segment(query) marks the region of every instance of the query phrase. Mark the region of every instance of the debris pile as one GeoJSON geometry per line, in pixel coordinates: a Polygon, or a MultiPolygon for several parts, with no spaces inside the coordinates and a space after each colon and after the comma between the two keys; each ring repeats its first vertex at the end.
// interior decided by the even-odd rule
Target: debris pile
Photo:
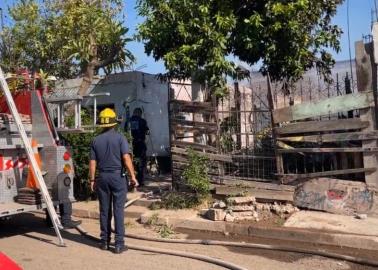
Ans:
{"type": "Polygon", "coordinates": [[[257,203],[255,197],[249,196],[247,197],[230,197],[225,200],[227,201],[217,201],[213,203],[212,207],[201,212],[202,215],[211,220],[216,221],[225,221],[229,222],[240,221],[258,221],[271,218],[274,215],[284,218],[293,213],[300,210],[294,206],[290,204],[278,204],[277,202],[271,203],[257,203]]]}

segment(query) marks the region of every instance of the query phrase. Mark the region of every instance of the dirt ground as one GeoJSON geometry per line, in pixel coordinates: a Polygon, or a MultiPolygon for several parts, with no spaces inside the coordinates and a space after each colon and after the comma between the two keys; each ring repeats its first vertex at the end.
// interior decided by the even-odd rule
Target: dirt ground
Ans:
{"type": "MultiPolygon", "coordinates": [[[[120,255],[113,254],[109,251],[102,251],[97,248],[97,243],[83,237],[73,230],[63,232],[67,247],[63,248],[56,246],[56,239],[53,229],[45,227],[43,217],[38,214],[24,214],[7,221],[0,221],[0,251],[10,257],[25,269],[35,270],[54,269],[71,270],[78,269],[82,270],[111,269],[150,269],[159,270],[224,269],[220,267],[195,260],[171,256],[131,250],[120,255]]],[[[375,268],[314,256],[300,254],[261,250],[214,246],[172,244],[151,242],[128,239],[127,243],[143,246],[185,251],[210,256],[232,262],[248,269],[271,270],[293,269],[304,270],[332,269],[339,270],[355,269],[360,270],[365,269],[370,270],[375,268]]],[[[127,232],[147,236],[159,236],[153,228],[146,228],[134,222],[126,222],[127,232]]],[[[99,225],[97,220],[83,220],[83,227],[94,235],[99,235],[99,225]]],[[[189,235],[181,233],[173,236],[180,238],[222,238],[222,236],[206,235],[189,235]]],[[[229,235],[222,240],[231,240],[229,235]]]]}

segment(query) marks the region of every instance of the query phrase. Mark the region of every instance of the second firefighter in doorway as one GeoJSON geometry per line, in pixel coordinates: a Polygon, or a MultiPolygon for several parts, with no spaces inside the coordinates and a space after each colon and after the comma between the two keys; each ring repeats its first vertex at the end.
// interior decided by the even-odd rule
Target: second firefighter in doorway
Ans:
{"type": "Polygon", "coordinates": [[[147,149],[146,142],[146,137],[149,133],[149,129],[146,120],[142,118],[142,108],[135,108],[133,114],[130,120],[130,127],[131,133],[133,140],[133,156],[136,161],[137,179],[140,186],[144,186],[144,175],[146,168],[146,153],[147,149]]]}

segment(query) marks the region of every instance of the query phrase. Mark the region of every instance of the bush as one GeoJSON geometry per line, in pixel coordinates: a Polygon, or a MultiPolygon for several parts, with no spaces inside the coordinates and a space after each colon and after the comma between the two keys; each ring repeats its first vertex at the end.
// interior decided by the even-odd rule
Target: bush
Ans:
{"type": "Polygon", "coordinates": [[[151,205],[150,209],[154,210],[163,209],[176,210],[196,207],[202,203],[202,196],[200,197],[193,193],[175,192],[167,192],[162,195],[161,200],[160,202],[156,202],[151,205]]]}
{"type": "MultiPolygon", "coordinates": [[[[72,155],[73,162],[75,170],[75,197],[78,199],[88,199],[91,194],[88,177],[89,175],[89,164],[90,146],[93,139],[100,131],[97,130],[93,132],[83,133],[78,134],[76,133],[70,133],[62,135],[65,142],[70,146],[72,155]]],[[[90,113],[86,110],[82,110],[81,113],[82,125],[92,125],[93,121],[90,113]]],[[[66,118],[67,127],[73,126],[74,119],[72,115],[66,118]]]]}
{"type": "Polygon", "coordinates": [[[209,162],[208,158],[197,153],[191,149],[189,149],[188,152],[189,165],[185,169],[182,176],[183,176],[184,184],[186,185],[199,196],[204,196],[210,194],[210,179],[208,173],[209,162]]]}
{"type": "Polygon", "coordinates": [[[210,192],[210,179],[208,173],[209,159],[197,153],[190,148],[188,151],[188,157],[189,163],[184,170],[182,176],[183,180],[182,184],[189,189],[189,192],[178,192],[176,191],[163,193],[162,197],[160,202],[153,203],[150,208],[154,210],[161,209],[161,208],[177,210],[178,209],[193,208],[198,206],[202,204],[207,199],[210,192]]]}

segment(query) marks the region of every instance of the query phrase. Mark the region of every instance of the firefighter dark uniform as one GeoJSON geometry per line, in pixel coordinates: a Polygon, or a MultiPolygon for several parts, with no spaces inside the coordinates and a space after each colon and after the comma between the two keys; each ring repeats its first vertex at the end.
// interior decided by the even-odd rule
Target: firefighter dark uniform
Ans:
{"type": "Polygon", "coordinates": [[[91,145],[90,159],[96,161],[96,166],[98,170],[98,177],[96,181],[97,192],[99,200],[100,212],[100,226],[101,232],[100,237],[103,244],[103,250],[108,248],[111,236],[111,219],[113,210],[115,225],[115,251],[125,248],[124,241],[125,230],[124,225],[124,206],[126,201],[127,187],[126,177],[123,173],[123,155],[128,154],[129,148],[128,142],[125,137],[119,133],[113,128],[116,124],[116,117],[115,112],[110,109],[106,109],[99,114],[100,126],[106,128],[103,132],[94,139],[91,145]],[[101,123],[101,119],[107,119],[106,123],[101,123]]]}
{"type": "Polygon", "coordinates": [[[146,155],[147,147],[145,142],[147,133],[148,135],[149,129],[146,120],[142,118],[142,111],[140,108],[136,108],[133,113],[133,115],[130,120],[130,126],[131,134],[133,138],[133,156],[137,159],[138,163],[137,170],[137,179],[141,187],[144,185],[144,173],[146,166],[146,155]]]}

